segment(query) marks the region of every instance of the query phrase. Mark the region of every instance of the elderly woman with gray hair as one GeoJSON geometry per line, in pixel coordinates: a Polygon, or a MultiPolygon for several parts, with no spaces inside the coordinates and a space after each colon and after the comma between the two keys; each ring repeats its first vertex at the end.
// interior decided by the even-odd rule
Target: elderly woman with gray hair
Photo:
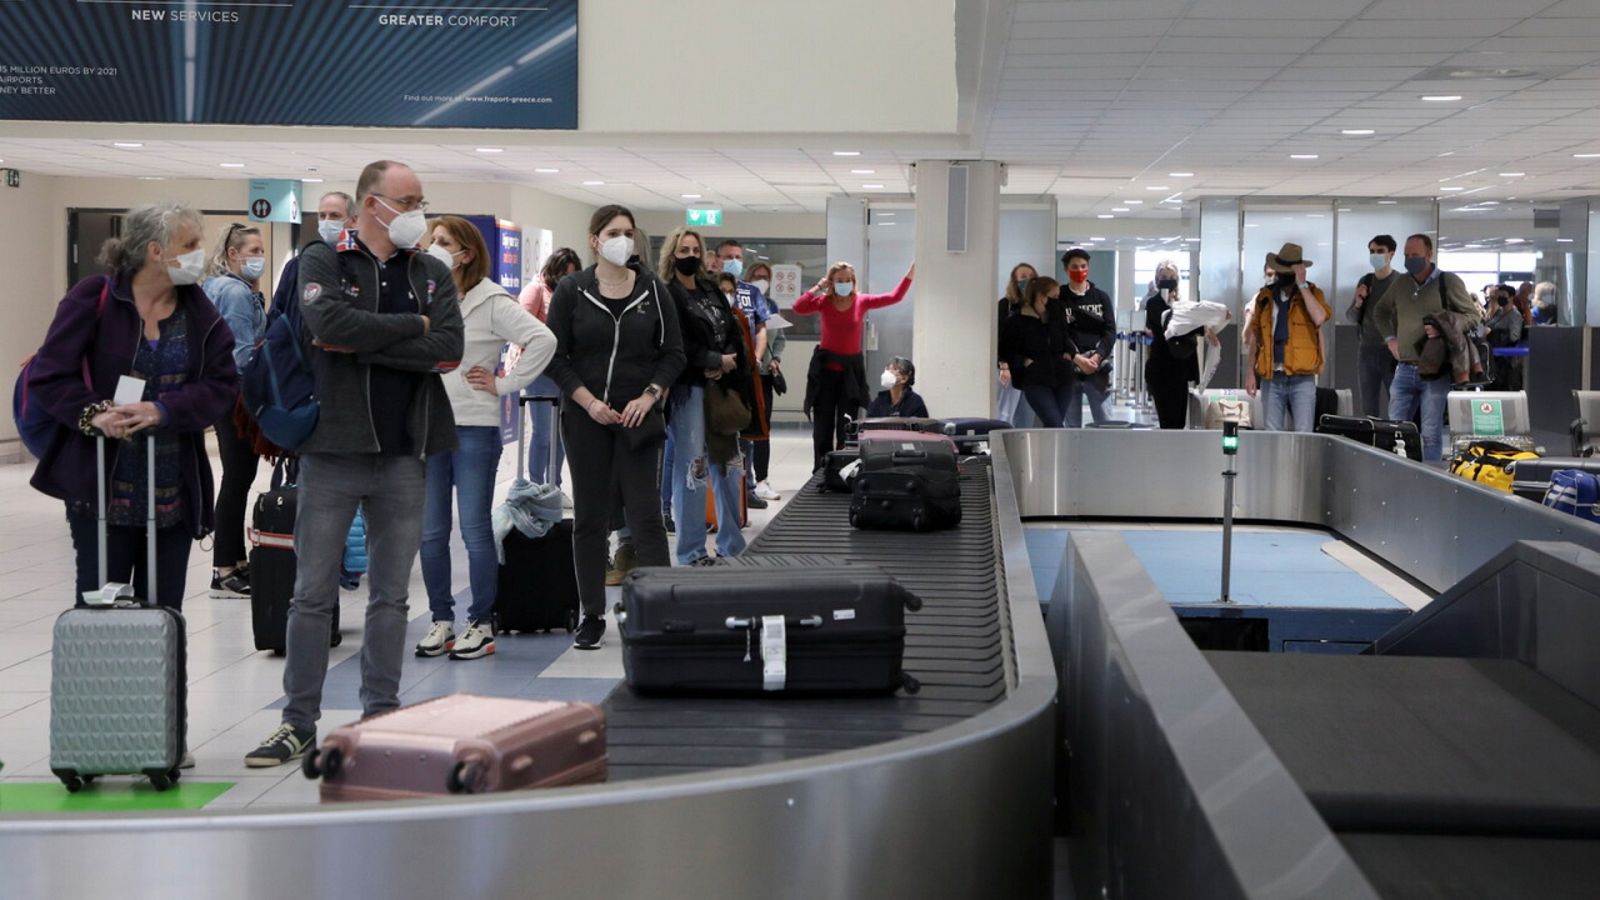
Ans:
{"type": "Polygon", "coordinates": [[[106,580],[144,585],[146,520],[150,487],[146,475],[147,434],[155,434],[157,587],[156,604],[180,609],[185,594],[189,552],[194,540],[211,532],[213,525],[213,482],[204,439],[205,430],[232,409],[238,390],[233,333],[197,283],[206,265],[201,215],[186,205],[168,203],[132,209],[124,219],[122,235],[107,242],[100,258],[108,273],[80,280],[63,298],[30,371],[29,394],[58,424],[30,484],[42,493],[63,500],[75,551],[78,598],[99,587],[96,511],[96,437],[110,438],[104,462],[109,506],[106,580]],[[136,380],[140,399],[116,401],[123,378],[136,380]]]}

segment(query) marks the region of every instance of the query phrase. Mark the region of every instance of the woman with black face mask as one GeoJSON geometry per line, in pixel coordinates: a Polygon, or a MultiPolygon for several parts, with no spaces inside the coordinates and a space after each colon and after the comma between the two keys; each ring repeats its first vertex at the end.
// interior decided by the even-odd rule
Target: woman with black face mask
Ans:
{"type": "Polygon", "coordinates": [[[1151,292],[1145,300],[1146,332],[1153,338],[1145,368],[1146,384],[1156,409],[1160,427],[1164,429],[1183,429],[1186,424],[1189,383],[1199,381],[1198,346],[1201,335],[1197,333],[1179,336],[1169,341],[1165,334],[1165,315],[1178,297],[1179,273],[1175,263],[1167,259],[1158,264],[1151,292]]]}

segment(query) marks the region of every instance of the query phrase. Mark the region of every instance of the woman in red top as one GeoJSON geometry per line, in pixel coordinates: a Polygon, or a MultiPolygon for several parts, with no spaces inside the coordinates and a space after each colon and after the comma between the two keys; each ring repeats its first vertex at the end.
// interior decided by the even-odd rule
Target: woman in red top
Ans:
{"type": "Polygon", "coordinates": [[[912,282],[914,263],[892,293],[871,295],[858,293],[856,273],[851,264],[840,262],[830,266],[826,277],[797,299],[793,307],[796,314],[821,313],[821,338],[808,370],[804,409],[813,419],[814,471],[821,468],[829,451],[843,446],[845,438],[845,415],[855,415],[872,397],[867,387],[862,346],[863,324],[867,310],[892,305],[904,298],[912,282]]]}

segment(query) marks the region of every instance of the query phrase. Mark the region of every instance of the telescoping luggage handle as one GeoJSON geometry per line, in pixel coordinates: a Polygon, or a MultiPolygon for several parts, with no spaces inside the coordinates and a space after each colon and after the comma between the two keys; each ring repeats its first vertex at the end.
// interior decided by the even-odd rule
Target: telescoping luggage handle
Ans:
{"type": "MultiPolygon", "coordinates": [[[[98,581],[101,586],[98,592],[89,592],[82,598],[87,605],[101,607],[114,606],[117,602],[135,599],[133,585],[108,582],[108,502],[105,470],[106,456],[104,434],[96,437],[98,581]]],[[[147,490],[146,544],[147,558],[145,569],[147,578],[145,605],[156,606],[157,588],[156,561],[156,453],[155,432],[147,434],[146,458],[147,490]]]]}
{"type": "MultiPolygon", "coordinates": [[[[524,480],[526,476],[527,455],[525,445],[526,416],[522,414],[522,407],[535,403],[549,403],[558,408],[561,398],[557,395],[518,395],[517,436],[517,480],[524,480]]],[[[551,436],[552,446],[547,459],[553,459],[556,442],[560,441],[559,421],[551,436]]]]}

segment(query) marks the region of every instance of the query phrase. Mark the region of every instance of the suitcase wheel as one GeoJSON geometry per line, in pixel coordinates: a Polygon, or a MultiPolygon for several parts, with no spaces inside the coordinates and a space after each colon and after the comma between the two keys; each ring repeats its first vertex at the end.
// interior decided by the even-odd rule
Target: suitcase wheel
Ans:
{"type": "Polygon", "coordinates": [[[336,747],[322,749],[318,748],[311,748],[302,758],[302,772],[309,779],[315,780],[321,777],[333,778],[337,776],[342,768],[342,752],[336,747]]]}
{"type": "Polygon", "coordinates": [[[330,647],[337,647],[341,645],[343,640],[342,633],[336,629],[331,632],[330,647]]]}
{"type": "Polygon", "coordinates": [[[913,514],[911,520],[911,525],[914,531],[924,531],[924,517],[920,511],[913,514]]]}
{"type": "Polygon", "coordinates": [[[906,672],[902,671],[901,675],[902,687],[907,694],[917,694],[920,690],[920,681],[913,676],[906,672]]]}
{"type": "Polygon", "coordinates": [[[446,788],[450,794],[468,794],[475,793],[477,789],[477,783],[480,766],[472,762],[463,761],[457,763],[450,771],[447,777],[446,788]]]}
{"type": "Polygon", "coordinates": [[[60,778],[68,793],[77,793],[85,786],[86,780],[74,774],[62,774],[60,778]]]}
{"type": "Polygon", "coordinates": [[[273,649],[271,653],[273,657],[281,658],[286,656],[286,650],[280,649],[273,649]]]}
{"type": "Polygon", "coordinates": [[[172,772],[155,772],[148,775],[149,780],[153,789],[158,792],[163,792],[171,788],[175,780],[172,772]]]}
{"type": "Polygon", "coordinates": [[[579,623],[577,610],[569,610],[566,617],[565,628],[568,634],[575,633],[579,623]]]}

